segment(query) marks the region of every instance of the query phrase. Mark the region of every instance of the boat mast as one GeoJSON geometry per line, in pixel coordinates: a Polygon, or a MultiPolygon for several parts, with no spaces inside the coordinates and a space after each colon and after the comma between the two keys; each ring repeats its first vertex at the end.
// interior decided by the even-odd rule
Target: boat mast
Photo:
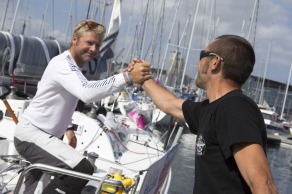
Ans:
{"type": "Polygon", "coordinates": [[[216,0],[213,0],[212,3],[211,8],[211,12],[209,20],[209,24],[208,27],[209,25],[207,32],[206,41],[206,45],[205,43],[206,47],[210,42],[211,38],[210,36],[210,32],[212,20],[213,13],[215,17],[214,10],[214,1],[216,0]]]}
{"type": "MultiPolygon", "coordinates": [[[[134,4],[134,0],[132,0],[131,6],[132,5],[131,9],[131,13],[129,18],[128,21],[129,21],[128,26],[126,37],[125,41],[124,50],[127,46],[127,44],[129,36],[132,19],[133,11],[134,4]]],[[[122,56],[122,60],[121,60],[122,62],[120,70],[121,73],[124,67],[124,65],[130,51],[130,46],[128,50],[126,53],[125,58],[123,54],[122,56]]]]}
{"type": "Polygon", "coordinates": [[[28,1],[27,6],[24,18],[24,22],[22,28],[21,35],[24,35],[25,34],[26,24],[26,20],[28,9],[29,4],[29,0],[28,1]]]}
{"type": "MultiPolygon", "coordinates": [[[[138,55],[138,59],[139,58],[143,57],[145,38],[145,30],[147,26],[148,20],[148,14],[149,4],[149,0],[147,2],[145,13],[144,22],[142,30],[142,38],[141,36],[142,41],[140,45],[140,49],[139,49],[140,51],[138,55]]],[[[145,55],[144,59],[146,57],[145,55]]]]}
{"type": "MultiPolygon", "coordinates": [[[[191,15],[189,15],[189,16],[183,31],[182,34],[182,35],[179,39],[179,31],[180,27],[178,27],[178,40],[179,40],[177,44],[177,48],[175,52],[174,53],[174,57],[175,55],[174,59],[178,58],[180,60],[176,60],[176,61],[175,65],[176,64],[182,65],[182,57],[179,57],[177,56],[181,53],[179,53],[179,48],[181,48],[185,49],[185,48],[182,44],[184,38],[186,41],[186,32],[189,27],[190,19],[191,19],[191,15]]],[[[168,72],[165,79],[165,82],[163,83],[167,84],[169,76],[168,72]]],[[[173,68],[174,67],[172,67],[174,63],[172,61],[170,69],[169,67],[169,70],[173,68]]],[[[177,85],[179,84],[176,84],[175,87],[179,87],[177,85]]],[[[182,56],[182,52],[181,55],[182,56]]]]}
{"type": "Polygon", "coordinates": [[[71,0],[69,12],[68,17],[66,31],[66,43],[68,39],[68,36],[69,28],[71,21],[72,23],[72,13],[71,15],[72,11],[73,1],[75,0],[71,0]]]}
{"type": "Polygon", "coordinates": [[[7,9],[8,11],[9,0],[6,0],[6,2],[5,7],[6,7],[3,13],[3,15],[2,19],[3,17],[0,30],[3,31],[4,27],[4,24],[6,19],[7,9]]]}
{"type": "Polygon", "coordinates": [[[12,33],[13,33],[13,30],[16,18],[18,12],[18,8],[20,3],[20,0],[18,0],[15,12],[12,23],[11,27],[9,32],[12,33]]]}
{"type": "Polygon", "coordinates": [[[187,52],[186,61],[185,59],[185,64],[182,76],[182,80],[181,82],[180,89],[182,89],[185,76],[186,69],[188,62],[190,52],[191,48],[191,45],[193,37],[194,31],[196,24],[197,17],[200,3],[200,0],[198,0],[196,10],[193,24],[191,34],[188,48],[187,52]]]}
{"type": "Polygon", "coordinates": [[[40,38],[43,38],[44,30],[44,25],[47,13],[48,10],[49,0],[47,0],[47,2],[44,17],[43,15],[43,20],[41,24],[40,38]]]}
{"type": "MultiPolygon", "coordinates": [[[[156,40],[158,32],[159,32],[159,27],[161,22],[160,15],[158,17],[157,23],[156,23],[154,28],[153,31],[151,41],[148,48],[146,50],[144,59],[150,58],[149,60],[150,64],[152,64],[153,56],[154,56],[153,54],[156,47],[157,40],[156,40]]],[[[155,21],[156,21],[154,17],[153,18],[153,24],[154,22],[155,21]]],[[[162,6],[160,9],[161,10],[162,6]]],[[[160,11],[159,13],[161,13],[160,11]]]]}
{"type": "Polygon", "coordinates": [[[284,99],[281,113],[280,118],[281,119],[283,119],[283,117],[286,101],[288,92],[290,81],[292,68],[292,64],[291,62],[290,72],[289,73],[288,80],[286,85],[286,89],[284,99]]]}
{"type": "Polygon", "coordinates": [[[253,24],[254,17],[258,7],[257,4],[258,6],[258,0],[255,0],[253,11],[250,24],[249,27],[248,33],[246,38],[248,39],[246,40],[249,40],[251,32],[251,31],[253,24]]]}
{"type": "Polygon", "coordinates": [[[265,66],[264,71],[263,79],[262,84],[260,95],[259,104],[262,105],[263,105],[264,99],[264,87],[266,74],[267,68],[269,62],[271,50],[272,39],[273,35],[274,24],[273,23],[272,30],[269,43],[268,52],[265,66]]]}
{"type": "Polygon", "coordinates": [[[89,3],[87,13],[86,19],[89,19],[89,15],[91,4],[91,0],[89,0],[89,3]]]}
{"type": "MultiPolygon", "coordinates": [[[[159,72],[159,68],[161,52],[162,45],[162,41],[164,25],[164,21],[165,7],[165,0],[163,0],[162,3],[160,14],[160,18],[159,19],[161,23],[160,25],[159,36],[159,45],[158,54],[157,61],[158,59],[157,64],[158,64],[156,74],[156,78],[158,78],[159,72]]],[[[151,60],[151,64],[152,64],[153,56],[152,54],[151,60]]]]}
{"type": "Polygon", "coordinates": [[[259,1],[261,0],[255,0],[257,1],[257,5],[255,19],[255,20],[254,35],[252,44],[254,48],[255,44],[256,35],[257,27],[258,13],[259,8],[259,4],[260,2],[259,1]]]}
{"type": "Polygon", "coordinates": [[[171,38],[173,30],[177,15],[181,2],[181,0],[180,0],[178,4],[178,7],[177,7],[173,21],[173,22],[170,32],[167,45],[166,48],[164,56],[162,63],[161,70],[159,75],[158,80],[161,80],[161,78],[164,67],[167,53],[171,38]]]}
{"type": "Polygon", "coordinates": [[[98,11],[98,5],[97,0],[93,1],[93,6],[90,19],[95,20],[96,20],[96,16],[98,11]]]}

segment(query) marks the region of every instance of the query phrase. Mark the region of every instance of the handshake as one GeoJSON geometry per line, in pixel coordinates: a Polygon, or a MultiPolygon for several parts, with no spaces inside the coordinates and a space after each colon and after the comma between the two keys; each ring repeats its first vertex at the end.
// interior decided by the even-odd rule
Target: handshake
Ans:
{"type": "Polygon", "coordinates": [[[147,62],[143,60],[137,59],[133,59],[123,73],[124,75],[125,81],[126,79],[127,84],[131,84],[133,83],[137,84],[142,85],[146,80],[151,79],[150,68],[150,64],[147,62]]]}

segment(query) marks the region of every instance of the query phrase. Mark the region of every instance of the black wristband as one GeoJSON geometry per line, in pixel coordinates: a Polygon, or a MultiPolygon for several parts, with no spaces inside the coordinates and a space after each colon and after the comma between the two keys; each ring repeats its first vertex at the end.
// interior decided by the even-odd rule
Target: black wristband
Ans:
{"type": "Polygon", "coordinates": [[[71,130],[74,131],[74,127],[72,126],[70,127],[69,128],[68,126],[67,131],[71,130]]]}

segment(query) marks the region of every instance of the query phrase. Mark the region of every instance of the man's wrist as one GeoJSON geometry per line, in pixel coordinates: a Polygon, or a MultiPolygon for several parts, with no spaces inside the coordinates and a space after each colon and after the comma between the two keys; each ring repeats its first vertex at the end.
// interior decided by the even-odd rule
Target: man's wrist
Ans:
{"type": "Polygon", "coordinates": [[[125,75],[127,79],[127,84],[130,85],[132,84],[132,82],[129,75],[128,71],[125,71],[125,75]]]}
{"type": "Polygon", "coordinates": [[[70,127],[69,128],[68,126],[67,131],[71,131],[69,130],[74,131],[74,127],[72,126],[70,127]]]}

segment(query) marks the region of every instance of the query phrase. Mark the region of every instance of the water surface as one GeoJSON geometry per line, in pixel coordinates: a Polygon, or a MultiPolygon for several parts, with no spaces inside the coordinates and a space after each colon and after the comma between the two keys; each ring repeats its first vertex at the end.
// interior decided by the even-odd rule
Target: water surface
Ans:
{"type": "MultiPolygon", "coordinates": [[[[194,181],[194,171],[195,149],[194,150],[195,142],[195,135],[191,134],[183,134],[181,140],[181,144],[177,154],[173,162],[172,169],[172,181],[170,189],[169,194],[192,194],[194,181]]],[[[292,149],[290,149],[279,147],[268,147],[267,150],[268,161],[271,168],[274,179],[279,192],[279,194],[292,194],[292,149]]]]}

